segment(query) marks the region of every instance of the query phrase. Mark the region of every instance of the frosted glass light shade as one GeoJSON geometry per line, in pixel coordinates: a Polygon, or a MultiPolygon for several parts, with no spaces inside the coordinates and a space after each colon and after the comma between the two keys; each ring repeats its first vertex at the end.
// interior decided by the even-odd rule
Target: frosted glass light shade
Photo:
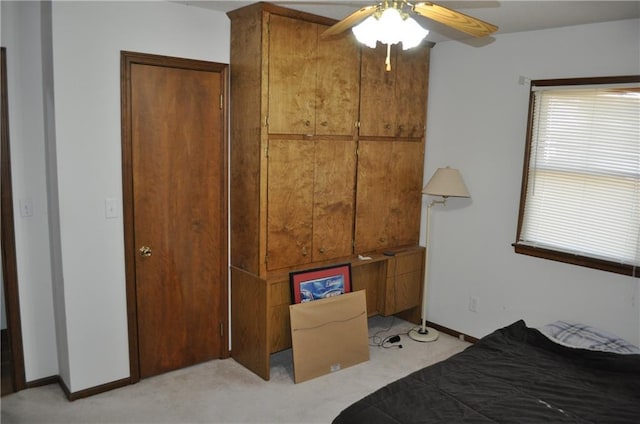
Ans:
{"type": "Polygon", "coordinates": [[[384,44],[390,45],[402,42],[404,51],[410,48],[416,47],[429,32],[429,31],[421,27],[415,20],[408,16],[403,17],[398,9],[389,7],[380,14],[376,13],[370,16],[362,22],[352,28],[352,31],[359,42],[371,48],[375,48],[378,41],[384,44]]]}
{"type": "Polygon", "coordinates": [[[423,189],[422,193],[430,195],[448,197],[470,197],[469,193],[460,173],[457,169],[447,167],[445,168],[438,168],[429,181],[423,189]]]}
{"type": "Polygon", "coordinates": [[[400,35],[402,31],[403,21],[398,10],[393,8],[385,9],[378,20],[378,40],[384,44],[396,44],[401,40],[400,35]]]}
{"type": "Polygon", "coordinates": [[[375,48],[377,43],[377,36],[378,20],[372,16],[370,16],[358,25],[353,27],[352,31],[359,42],[371,48],[375,48]]]}
{"type": "Polygon", "coordinates": [[[429,31],[423,28],[411,17],[407,17],[403,23],[403,27],[401,33],[401,39],[403,50],[407,50],[418,46],[423,39],[428,35],[429,31]]]}

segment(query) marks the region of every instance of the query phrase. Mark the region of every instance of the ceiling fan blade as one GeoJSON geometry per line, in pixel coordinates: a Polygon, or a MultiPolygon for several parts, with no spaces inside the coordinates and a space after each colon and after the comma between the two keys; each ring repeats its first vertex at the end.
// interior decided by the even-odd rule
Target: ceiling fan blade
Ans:
{"type": "Polygon", "coordinates": [[[339,34],[348,29],[356,25],[368,17],[376,11],[379,5],[371,5],[360,9],[330,27],[321,34],[321,37],[324,38],[332,36],[339,34]]]}
{"type": "Polygon", "coordinates": [[[494,32],[499,28],[494,25],[464,14],[430,2],[422,2],[414,5],[413,10],[417,13],[423,16],[451,27],[476,37],[481,37],[489,35],[494,32]]]}

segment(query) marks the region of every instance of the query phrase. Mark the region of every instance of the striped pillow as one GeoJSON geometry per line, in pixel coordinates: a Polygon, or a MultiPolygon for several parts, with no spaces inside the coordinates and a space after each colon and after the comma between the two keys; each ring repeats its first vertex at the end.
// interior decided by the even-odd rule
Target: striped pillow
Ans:
{"type": "Polygon", "coordinates": [[[581,348],[591,350],[628,354],[640,354],[640,348],[613,334],[600,329],[576,322],[570,321],[557,321],[546,325],[540,329],[543,334],[555,342],[570,347],[581,348]]]}

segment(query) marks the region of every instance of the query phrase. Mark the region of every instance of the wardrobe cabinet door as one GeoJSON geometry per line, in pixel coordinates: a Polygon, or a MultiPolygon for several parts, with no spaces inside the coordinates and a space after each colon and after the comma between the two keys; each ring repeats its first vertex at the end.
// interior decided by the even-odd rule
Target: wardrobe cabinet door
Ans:
{"type": "Polygon", "coordinates": [[[392,242],[393,246],[419,245],[420,216],[421,216],[424,150],[424,143],[410,141],[392,143],[392,160],[395,164],[392,184],[394,195],[389,212],[392,217],[390,221],[392,228],[392,242]]]}
{"type": "Polygon", "coordinates": [[[357,186],[356,203],[355,238],[355,253],[363,253],[383,249],[391,245],[392,229],[390,212],[394,195],[394,188],[392,184],[395,165],[391,159],[391,143],[375,141],[360,141],[358,148],[357,186]]]}
{"type": "Polygon", "coordinates": [[[358,149],[358,162],[355,231],[355,250],[356,254],[396,247],[418,244],[420,223],[422,173],[422,163],[424,156],[424,143],[393,141],[360,141],[358,149]]]}
{"type": "Polygon", "coordinates": [[[430,47],[421,46],[410,50],[398,52],[396,62],[396,98],[395,102],[396,118],[396,136],[402,138],[420,138],[425,137],[427,106],[430,47]]]}
{"type": "MultiPolygon", "coordinates": [[[[360,49],[352,35],[324,40],[318,37],[317,59],[318,63],[316,86],[316,123],[315,134],[320,136],[331,135],[340,135],[353,136],[356,131],[356,123],[358,119],[360,84],[360,49]]],[[[318,35],[326,30],[327,26],[318,25],[318,35]]]]}
{"type": "Polygon", "coordinates": [[[268,186],[267,193],[268,197],[267,218],[267,269],[272,270],[301,264],[310,263],[312,256],[313,184],[314,174],[314,142],[307,140],[270,140],[268,154],[268,186]]]}
{"type": "Polygon", "coordinates": [[[392,47],[391,64],[391,71],[385,71],[386,46],[379,43],[376,49],[362,47],[361,66],[360,124],[359,133],[360,137],[382,136],[393,137],[395,129],[395,96],[396,72],[395,47],[392,47]]]}
{"type": "Polygon", "coordinates": [[[353,253],[353,226],[355,197],[356,142],[351,140],[347,141],[333,141],[321,140],[315,142],[315,168],[313,210],[313,262],[348,256],[353,253]]]}
{"type": "Polygon", "coordinates": [[[276,15],[271,15],[269,30],[269,64],[268,69],[269,75],[268,126],[270,134],[313,134],[315,130],[316,72],[317,24],[276,15]]]}

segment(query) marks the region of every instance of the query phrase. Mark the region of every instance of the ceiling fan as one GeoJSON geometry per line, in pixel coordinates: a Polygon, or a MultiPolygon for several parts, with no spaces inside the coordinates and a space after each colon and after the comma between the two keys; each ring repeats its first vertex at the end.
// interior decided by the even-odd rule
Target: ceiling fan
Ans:
{"type": "Polygon", "coordinates": [[[404,50],[418,46],[429,31],[422,28],[410,15],[419,15],[441,23],[475,37],[481,37],[489,35],[497,30],[497,26],[431,2],[421,2],[413,4],[406,0],[383,0],[379,4],[363,7],[332,26],[323,32],[322,37],[325,38],[337,35],[351,28],[357,40],[371,48],[375,48],[378,42],[387,45],[387,53],[385,63],[386,72],[391,70],[390,49],[392,44],[402,43],[404,50]]]}
{"type": "Polygon", "coordinates": [[[324,31],[321,37],[328,37],[337,35],[350,28],[356,26],[371,16],[379,20],[388,9],[395,9],[403,20],[410,18],[411,14],[418,15],[425,17],[466,33],[475,37],[481,37],[489,35],[497,30],[497,26],[434,3],[428,2],[411,3],[405,0],[397,0],[393,1],[385,0],[377,4],[364,7],[360,9],[343,19],[324,31]]]}

